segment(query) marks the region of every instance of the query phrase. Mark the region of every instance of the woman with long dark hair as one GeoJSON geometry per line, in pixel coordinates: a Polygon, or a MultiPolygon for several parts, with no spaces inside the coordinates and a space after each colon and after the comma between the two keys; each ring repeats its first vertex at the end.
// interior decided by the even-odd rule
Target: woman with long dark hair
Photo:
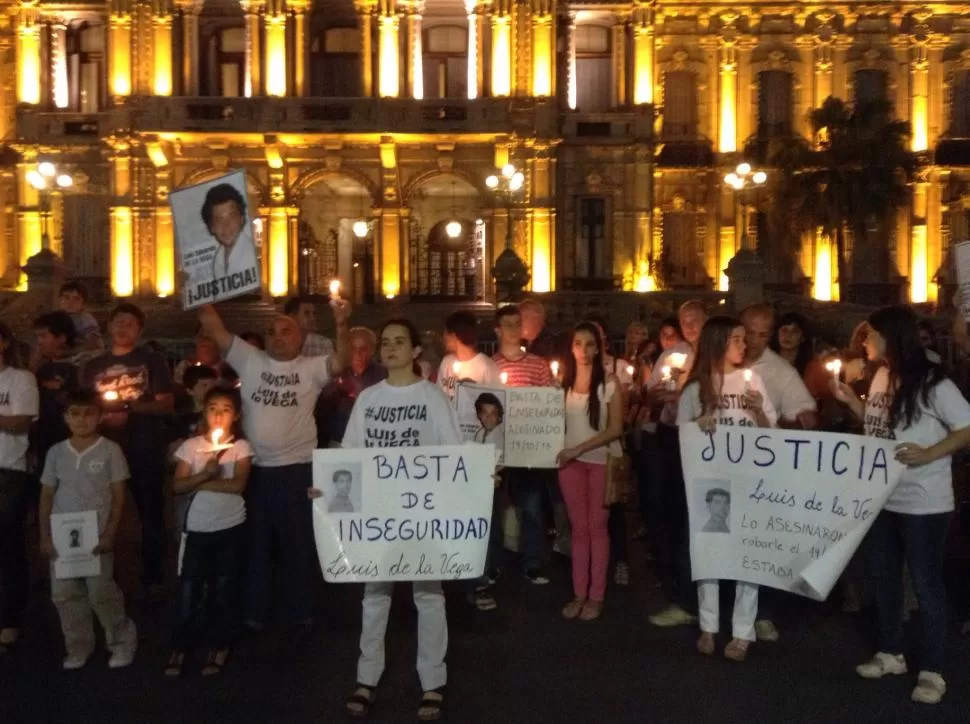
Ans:
{"type": "MultiPolygon", "coordinates": [[[[677,421],[678,425],[696,422],[703,431],[713,431],[717,425],[771,427],[776,425],[777,417],[760,376],[754,371],[741,369],[746,349],[745,328],[740,320],[723,315],[708,319],[702,330],[698,344],[697,358],[679,402],[677,421]]],[[[746,658],[749,645],[756,639],[754,626],[758,608],[758,585],[737,581],[732,627],[732,639],[723,652],[726,658],[741,662],[746,658]]],[[[699,580],[697,584],[701,635],[696,644],[699,652],[711,656],[715,649],[714,635],[719,632],[719,580],[699,580]]],[[[714,488],[707,492],[707,502],[711,509],[711,519],[704,529],[706,533],[728,532],[730,491],[722,488],[714,488]]]]}
{"type": "Polygon", "coordinates": [[[609,511],[604,505],[607,464],[610,444],[618,441],[623,431],[623,407],[622,390],[619,380],[604,370],[602,338],[596,324],[585,322],[576,326],[570,334],[568,355],[565,360],[563,380],[565,395],[565,448],[558,454],[560,487],[565,501],[572,530],[572,575],[575,598],[561,611],[567,619],[593,620],[600,616],[604,602],[610,550],[608,527],[609,511]]]}
{"type": "Polygon", "coordinates": [[[797,370],[800,376],[804,378],[809,364],[814,358],[814,336],[808,320],[801,314],[790,311],[779,318],[769,344],[770,349],[777,353],[797,370]]]}
{"type": "Polygon", "coordinates": [[[970,444],[970,406],[939,364],[931,360],[920,343],[918,317],[907,305],[882,308],[870,316],[864,344],[869,362],[880,363],[864,402],[846,384],[839,384],[833,392],[865,423],[865,435],[897,441],[896,458],[908,467],[871,528],[866,541],[869,564],[875,587],[878,628],[878,651],[872,660],[855,668],[860,676],[871,679],[908,672],[903,653],[903,561],[907,561],[917,597],[923,629],[920,651],[920,673],[911,699],[923,703],[938,703],[947,689],[942,674],[944,654],[946,597],[943,576],[944,548],[949,516],[954,508],[951,468],[951,454],[970,444]]]}

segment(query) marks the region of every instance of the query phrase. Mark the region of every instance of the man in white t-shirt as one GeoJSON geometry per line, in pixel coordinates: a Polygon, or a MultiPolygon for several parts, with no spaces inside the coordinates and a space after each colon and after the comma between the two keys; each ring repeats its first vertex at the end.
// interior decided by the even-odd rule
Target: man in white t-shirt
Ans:
{"type": "Polygon", "coordinates": [[[697,623],[697,587],[692,583],[689,552],[689,527],[687,503],[681,463],[679,436],[677,426],[678,400],[691,371],[701,330],[708,317],[702,301],[692,300],[680,305],[678,315],[684,342],[675,344],[662,354],[654,366],[648,385],[649,399],[652,405],[661,407],[657,429],[659,452],[650,473],[652,483],[660,487],[666,536],[665,547],[672,560],[672,573],[666,574],[665,587],[670,603],[665,609],[647,618],[654,625],[666,627],[697,623]]]}
{"type": "MultiPolygon", "coordinates": [[[[817,405],[797,371],[793,366],[768,347],[774,329],[775,313],[772,307],[766,304],[757,304],[748,307],[741,312],[741,319],[746,331],[746,345],[745,366],[756,372],[762,379],[770,402],[777,412],[780,427],[812,429],[817,425],[817,405]]],[[[759,609],[755,629],[759,641],[778,641],[779,633],[774,621],[785,594],[775,589],[766,588],[759,598],[759,609]]]]}
{"type": "Polygon", "coordinates": [[[249,545],[244,617],[247,628],[262,630],[269,619],[272,600],[273,571],[271,553],[274,538],[279,539],[279,602],[284,622],[302,626],[312,625],[310,571],[314,561],[311,513],[306,501],[306,490],[312,486],[312,456],[318,439],[313,412],[322,388],[344,368],[349,353],[348,332],[349,304],[342,300],[331,301],[337,332],[337,355],[322,357],[302,357],[303,334],[292,317],[281,315],[274,318],[266,336],[267,348],[263,353],[227,331],[213,306],[202,306],[199,315],[204,332],[217,343],[225,359],[239,374],[243,409],[242,422],[245,433],[256,455],[247,491],[247,508],[249,524],[249,545]]]}
{"type": "Polygon", "coordinates": [[[449,400],[454,400],[456,384],[461,381],[468,381],[488,385],[500,385],[500,380],[498,366],[491,358],[477,351],[477,319],[471,311],[460,310],[451,314],[445,319],[443,339],[447,353],[440,364],[437,377],[438,384],[445,393],[449,400]]]}
{"type": "Polygon", "coordinates": [[[39,415],[39,394],[34,375],[25,370],[14,368],[15,340],[6,324],[0,323],[0,579],[3,583],[0,593],[0,655],[13,648],[18,639],[22,616],[26,606],[29,582],[29,569],[25,541],[25,527],[28,489],[27,464],[28,435],[31,424],[39,415]]]}

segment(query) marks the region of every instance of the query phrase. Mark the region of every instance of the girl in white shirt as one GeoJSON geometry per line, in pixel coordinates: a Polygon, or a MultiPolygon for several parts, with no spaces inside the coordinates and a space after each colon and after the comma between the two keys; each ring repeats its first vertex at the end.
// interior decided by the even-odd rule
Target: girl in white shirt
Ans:
{"type": "MultiPolygon", "coordinates": [[[[718,424],[735,426],[772,427],[777,423],[777,416],[767,396],[761,379],[753,371],[740,369],[746,352],[745,329],[739,320],[723,316],[709,318],[702,329],[698,344],[697,358],[679,402],[677,420],[678,425],[696,422],[703,431],[713,431],[718,424]]],[[[737,581],[732,626],[732,639],[723,652],[726,658],[741,662],[745,660],[750,643],[756,639],[754,625],[758,607],[758,585],[737,581]]],[[[699,580],[697,584],[701,635],[696,644],[699,652],[711,656],[715,649],[714,635],[719,632],[719,580],[699,580]]],[[[723,496],[726,491],[715,490],[723,496]]]]}
{"type": "Polygon", "coordinates": [[[601,616],[605,595],[610,548],[608,528],[609,508],[604,507],[607,461],[610,444],[618,441],[623,431],[623,403],[621,386],[615,375],[607,375],[604,368],[602,339],[595,324],[585,322],[576,326],[571,334],[563,378],[565,397],[565,448],[558,454],[560,488],[565,501],[572,531],[572,578],[575,598],[563,608],[562,615],[568,619],[592,620],[601,616]]]}
{"type": "Polygon", "coordinates": [[[172,646],[164,674],[170,678],[182,675],[186,654],[199,630],[210,649],[202,676],[221,674],[228,661],[232,644],[238,634],[242,596],[240,583],[246,544],[245,531],[246,509],[243,496],[249,477],[253,452],[248,442],[241,437],[241,399],[238,389],[215,387],[203,399],[203,418],[196,435],[183,442],[174,455],[177,461],[173,490],[178,495],[188,495],[179,560],[180,578],[172,646]]]}
{"type": "Polygon", "coordinates": [[[944,549],[949,517],[954,508],[951,468],[951,454],[970,444],[970,406],[956,386],[920,344],[918,319],[911,307],[897,306],[878,310],[869,317],[864,343],[868,361],[882,364],[874,375],[865,401],[860,400],[849,386],[840,383],[833,392],[864,422],[866,435],[898,441],[896,459],[909,466],[867,535],[867,554],[874,583],[878,624],[878,651],[872,660],[855,668],[860,676],[871,679],[908,672],[903,652],[903,560],[907,562],[918,601],[922,628],[918,681],[911,698],[918,703],[939,703],[946,689],[942,673],[946,627],[946,595],[943,576],[944,549]]]}

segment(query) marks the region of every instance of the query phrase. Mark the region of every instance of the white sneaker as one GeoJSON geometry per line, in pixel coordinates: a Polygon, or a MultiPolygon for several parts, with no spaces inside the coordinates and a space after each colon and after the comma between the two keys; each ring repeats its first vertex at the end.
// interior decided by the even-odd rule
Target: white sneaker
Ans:
{"type": "Polygon", "coordinates": [[[692,625],[698,622],[697,617],[690,614],[680,607],[672,604],[658,613],[648,616],[648,620],[652,625],[665,628],[686,625],[692,625]]]}
{"type": "Polygon", "coordinates": [[[856,667],[857,674],[866,679],[877,679],[887,675],[899,675],[907,673],[907,666],[903,655],[894,655],[883,652],[878,652],[871,661],[856,667]]]}
{"type": "Polygon", "coordinates": [[[78,654],[70,654],[62,660],[62,669],[65,671],[71,671],[78,670],[84,667],[90,659],[91,655],[90,653],[82,655],[78,654]]]}
{"type": "Polygon", "coordinates": [[[919,673],[917,687],[913,690],[911,698],[914,702],[928,704],[936,704],[940,702],[946,690],[946,685],[944,679],[937,673],[923,671],[919,673]]]}
{"type": "Polygon", "coordinates": [[[755,627],[756,637],[758,641],[771,642],[776,642],[780,639],[780,634],[777,628],[773,622],[769,620],[760,620],[755,622],[755,627]]]}

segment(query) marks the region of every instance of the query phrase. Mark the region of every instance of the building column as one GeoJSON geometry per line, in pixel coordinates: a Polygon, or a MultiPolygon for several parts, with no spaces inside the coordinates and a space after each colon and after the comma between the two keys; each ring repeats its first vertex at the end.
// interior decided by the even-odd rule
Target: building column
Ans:
{"type": "Polygon", "coordinates": [[[380,0],[378,7],[378,97],[400,97],[400,48],[399,27],[400,19],[397,11],[396,0],[380,0]]]}
{"type": "Polygon", "coordinates": [[[733,42],[722,42],[720,51],[719,74],[719,110],[718,151],[722,153],[734,153],[737,149],[737,121],[736,117],[737,103],[737,50],[733,42]]]}
{"type": "Polygon", "coordinates": [[[40,79],[42,75],[40,25],[37,4],[24,4],[20,6],[17,12],[17,40],[16,47],[17,77],[17,103],[37,105],[41,103],[42,91],[40,79]]]}
{"type": "Polygon", "coordinates": [[[183,70],[182,87],[182,95],[189,96],[199,96],[199,15],[202,3],[197,0],[176,0],[181,12],[183,54],[182,65],[183,70]]]}
{"type": "Polygon", "coordinates": [[[153,74],[153,93],[157,96],[171,96],[173,92],[172,17],[171,10],[167,3],[157,3],[157,13],[152,16],[154,61],[153,74]]]}
{"type": "Polygon", "coordinates": [[[132,17],[127,8],[127,3],[122,0],[115,4],[109,17],[108,30],[108,70],[109,92],[114,104],[121,104],[132,92],[132,17]]]}
{"type": "Polygon", "coordinates": [[[567,107],[571,110],[576,110],[578,106],[578,95],[576,53],[576,12],[570,11],[567,16],[565,28],[566,38],[566,89],[567,107]]]}
{"type": "Polygon", "coordinates": [[[652,227],[653,185],[653,154],[651,146],[645,145],[635,146],[633,160],[634,182],[633,186],[634,232],[635,245],[633,279],[633,287],[635,291],[652,291],[656,289],[656,281],[650,274],[650,259],[652,255],[653,232],[652,227]]]}
{"type": "Polygon", "coordinates": [[[66,109],[69,105],[69,93],[66,42],[66,22],[58,17],[50,22],[50,45],[49,49],[50,65],[50,77],[51,99],[55,108],[60,109],[66,109]]]}
{"type": "MultiPolygon", "coordinates": [[[[39,205],[39,194],[27,179],[28,172],[35,167],[37,160],[36,151],[32,149],[24,153],[21,161],[17,163],[17,236],[18,252],[16,257],[18,267],[22,268],[29,258],[39,252],[42,247],[42,223],[39,205]]],[[[26,276],[21,272],[17,272],[16,276],[18,280],[17,291],[26,291],[26,276]]]]}
{"type": "Polygon", "coordinates": [[[289,225],[287,208],[283,206],[274,206],[268,209],[268,284],[269,294],[274,297],[284,297],[289,293],[290,269],[290,254],[289,225]]]}
{"type": "Polygon", "coordinates": [[[400,209],[394,208],[383,208],[380,218],[379,253],[380,265],[380,289],[385,298],[390,299],[400,296],[402,292],[401,243],[401,228],[403,221],[400,209]]]}
{"type": "Polygon", "coordinates": [[[267,96],[285,97],[288,90],[286,12],[283,0],[268,0],[265,7],[264,22],[265,52],[265,74],[264,89],[267,96]]]}
{"type": "Polygon", "coordinates": [[[299,219],[300,211],[299,207],[290,206],[285,209],[286,213],[288,233],[288,257],[289,279],[290,290],[299,290],[300,277],[299,219]]]}
{"type": "Polygon", "coordinates": [[[408,92],[411,98],[417,100],[424,100],[423,69],[423,51],[421,22],[424,5],[419,1],[409,6],[406,18],[407,24],[406,30],[407,54],[407,82],[408,92]]]}
{"type": "Polygon", "coordinates": [[[491,44],[491,50],[490,89],[492,97],[506,97],[511,95],[512,89],[512,71],[513,3],[509,0],[497,0],[493,4],[490,16],[491,44]]]}
{"type": "Polygon", "coordinates": [[[627,105],[627,85],[628,69],[626,48],[627,44],[627,28],[628,18],[625,14],[619,13],[614,16],[612,30],[612,58],[613,80],[611,91],[611,102],[614,109],[627,105]]]}
{"type": "Polygon", "coordinates": [[[649,104],[654,103],[654,72],[655,34],[651,6],[645,3],[637,5],[633,12],[634,73],[633,90],[633,101],[634,105],[649,104]]]}
{"type": "Polygon", "coordinates": [[[911,99],[910,115],[912,132],[911,139],[911,151],[918,153],[928,151],[929,127],[929,101],[928,97],[929,83],[929,52],[926,42],[916,41],[911,50],[911,59],[910,63],[911,81],[910,85],[911,99]]]}
{"type": "Polygon", "coordinates": [[[556,9],[556,0],[532,0],[532,90],[531,95],[535,97],[552,97],[555,92],[555,59],[556,43],[554,21],[556,9]]]}
{"type": "Polygon", "coordinates": [[[820,108],[826,99],[833,95],[833,50],[831,42],[821,40],[817,38],[814,50],[814,76],[812,108],[820,108]]]}
{"type": "Polygon", "coordinates": [[[155,291],[158,297],[168,297],[173,295],[175,290],[175,257],[174,230],[171,209],[167,204],[157,206],[153,209],[155,240],[155,291]]]}
{"type": "Polygon", "coordinates": [[[304,97],[308,95],[307,70],[307,62],[309,55],[306,32],[306,15],[310,5],[309,0],[287,0],[287,7],[293,14],[293,91],[295,96],[304,97]]]}
{"type": "Polygon", "coordinates": [[[531,204],[531,257],[529,261],[531,269],[531,290],[535,292],[548,292],[554,289],[556,235],[554,162],[549,144],[536,142],[535,147],[535,155],[530,164],[531,168],[530,200],[531,204]]]}
{"type": "Polygon", "coordinates": [[[134,250],[133,217],[131,203],[131,165],[130,142],[126,139],[117,137],[108,140],[112,148],[110,157],[112,205],[110,209],[110,281],[113,294],[119,297],[128,297],[134,293],[134,250]]]}
{"type": "Polygon", "coordinates": [[[372,18],[374,10],[374,4],[365,0],[361,0],[354,5],[359,19],[361,39],[361,67],[362,75],[361,79],[362,87],[361,92],[363,97],[372,97],[374,91],[373,68],[373,54],[372,39],[373,31],[372,18]]]}
{"type": "Polygon", "coordinates": [[[264,7],[264,0],[241,0],[240,4],[244,13],[245,43],[244,96],[251,97],[262,95],[262,64],[260,15],[264,7]]]}

